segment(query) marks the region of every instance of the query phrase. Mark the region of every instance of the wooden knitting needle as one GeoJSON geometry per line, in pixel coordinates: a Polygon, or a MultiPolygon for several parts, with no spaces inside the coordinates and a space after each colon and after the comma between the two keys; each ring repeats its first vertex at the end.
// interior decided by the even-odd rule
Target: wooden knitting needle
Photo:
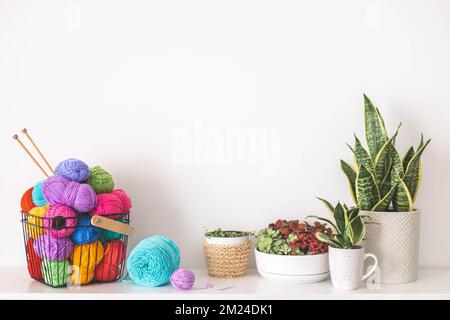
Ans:
{"type": "Polygon", "coordinates": [[[46,177],[50,177],[49,176],[42,167],[33,156],[20,140],[18,137],[17,133],[16,135],[13,136],[13,139],[17,141],[20,145],[26,152],[34,162],[39,168],[46,177]]]}
{"type": "Polygon", "coordinates": [[[22,133],[24,133],[30,141],[39,154],[46,164],[47,166],[54,175],[55,173],[53,169],[50,165],[49,163],[41,152],[40,150],[35,143],[31,137],[28,133],[26,128],[24,128],[23,130],[22,128],[22,133]]]}

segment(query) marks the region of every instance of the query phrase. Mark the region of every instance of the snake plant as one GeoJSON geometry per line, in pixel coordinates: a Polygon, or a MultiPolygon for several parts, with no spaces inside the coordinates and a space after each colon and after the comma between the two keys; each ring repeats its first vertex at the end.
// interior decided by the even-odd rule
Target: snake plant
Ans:
{"type": "Polygon", "coordinates": [[[314,218],[325,222],[333,228],[333,231],[330,235],[320,231],[316,233],[317,239],[322,242],[341,249],[351,249],[358,245],[364,238],[366,229],[365,224],[364,217],[360,215],[360,211],[358,207],[349,208],[344,204],[339,203],[334,207],[326,200],[319,198],[327,207],[331,213],[334,221],[316,216],[310,216],[307,218],[314,218]]]}
{"type": "Polygon", "coordinates": [[[376,211],[392,211],[401,212],[414,210],[414,202],[417,196],[422,174],[421,169],[421,155],[431,140],[424,141],[422,133],[418,148],[410,147],[402,158],[395,146],[395,142],[401,123],[391,137],[388,136],[383,119],[378,108],[374,106],[368,97],[364,94],[364,105],[365,133],[368,150],[364,148],[359,139],[355,136],[355,143],[354,147],[349,146],[354,155],[355,165],[353,166],[341,160],[341,167],[348,180],[352,197],[355,203],[361,210],[376,211]]]}

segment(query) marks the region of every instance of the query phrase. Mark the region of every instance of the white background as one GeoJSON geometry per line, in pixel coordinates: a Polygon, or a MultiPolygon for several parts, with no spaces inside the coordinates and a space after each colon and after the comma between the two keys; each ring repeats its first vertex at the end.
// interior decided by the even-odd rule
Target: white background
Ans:
{"type": "Polygon", "coordinates": [[[125,189],[135,201],[131,220],[137,231],[130,241],[131,247],[144,237],[156,234],[167,235],[181,247],[183,267],[204,266],[202,251],[202,229],[220,227],[231,229],[256,230],[279,218],[300,218],[310,213],[328,214],[314,196],[319,195],[333,201],[350,201],[345,178],[339,168],[339,159],[352,160],[345,142],[353,143],[354,131],[363,139],[362,92],[367,93],[381,109],[390,133],[401,120],[403,124],[397,141],[403,154],[409,144],[418,144],[421,131],[433,140],[423,158],[423,180],[416,206],[422,210],[421,267],[450,267],[450,243],[447,232],[450,220],[448,202],[450,195],[450,1],[380,1],[370,0],[263,1],[259,0],[195,1],[34,1],[0,0],[0,122],[1,182],[0,265],[25,265],[19,214],[21,193],[43,177],[10,136],[26,126],[53,165],[68,157],[77,157],[92,165],[99,164],[114,174],[117,186],[125,189]],[[260,143],[246,149],[254,156],[235,161],[225,161],[220,157],[210,157],[206,153],[217,147],[230,157],[236,150],[205,140],[231,136],[229,132],[261,133],[260,143]],[[179,133],[191,142],[197,156],[179,158],[179,133]],[[264,156],[264,145],[269,146],[268,161],[264,156]],[[202,141],[199,148],[193,146],[199,137],[202,141]]]}

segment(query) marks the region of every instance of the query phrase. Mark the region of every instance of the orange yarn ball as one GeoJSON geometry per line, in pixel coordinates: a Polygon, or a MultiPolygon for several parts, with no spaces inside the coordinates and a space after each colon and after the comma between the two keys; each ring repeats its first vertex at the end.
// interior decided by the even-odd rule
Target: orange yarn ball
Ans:
{"type": "Polygon", "coordinates": [[[31,187],[24,193],[21,199],[21,210],[28,213],[32,208],[36,207],[32,200],[32,197],[33,187],[31,187]]]}
{"type": "Polygon", "coordinates": [[[30,276],[34,279],[39,280],[43,279],[43,277],[41,267],[42,259],[38,256],[36,254],[33,247],[33,239],[29,238],[26,245],[27,261],[27,265],[30,276]]]}
{"type": "Polygon", "coordinates": [[[112,281],[117,279],[120,274],[120,267],[123,262],[125,258],[126,252],[126,248],[124,242],[118,240],[114,240],[107,243],[105,255],[103,259],[96,268],[95,273],[95,279],[98,281],[112,281]]]}

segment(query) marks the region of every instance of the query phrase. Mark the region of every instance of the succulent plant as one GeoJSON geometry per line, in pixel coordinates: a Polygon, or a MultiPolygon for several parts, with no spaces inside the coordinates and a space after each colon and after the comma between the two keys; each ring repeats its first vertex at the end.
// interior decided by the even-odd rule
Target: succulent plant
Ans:
{"type": "Polygon", "coordinates": [[[341,160],[341,167],[348,180],[352,197],[355,203],[361,210],[376,211],[414,211],[414,206],[421,180],[421,155],[429,143],[430,139],[425,142],[422,135],[418,148],[410,147],[402,159],[395,146],[395,142],[400,125],[392,136],[388,137],[384,122],[379,110],[372,103],[368,97],[364,94],[365,133],[368,150],[363,147],[359,139],[355,136],[355,143],[354,147],[349,146],[355,157],[355,167],[341,160]]]}
{"type": "Polygon", "coordinates": [[[365,224],[364,217],[359,214],[360,211],[358,207],[349,208],[344,204],[339,203],[334,207],[326,200],[319,198],[327,207],[331,213],[334,222],[328,219],[316,216],[310,216],[307,218],[315,218],[325,222],[330,225],[333,229],[332,233],[325,233],[320,231],[316,233],[317,239],[322,242],[338,248],[347,249],[351,249],[358,245],[364,238],[366,229],[365,224]]]}

